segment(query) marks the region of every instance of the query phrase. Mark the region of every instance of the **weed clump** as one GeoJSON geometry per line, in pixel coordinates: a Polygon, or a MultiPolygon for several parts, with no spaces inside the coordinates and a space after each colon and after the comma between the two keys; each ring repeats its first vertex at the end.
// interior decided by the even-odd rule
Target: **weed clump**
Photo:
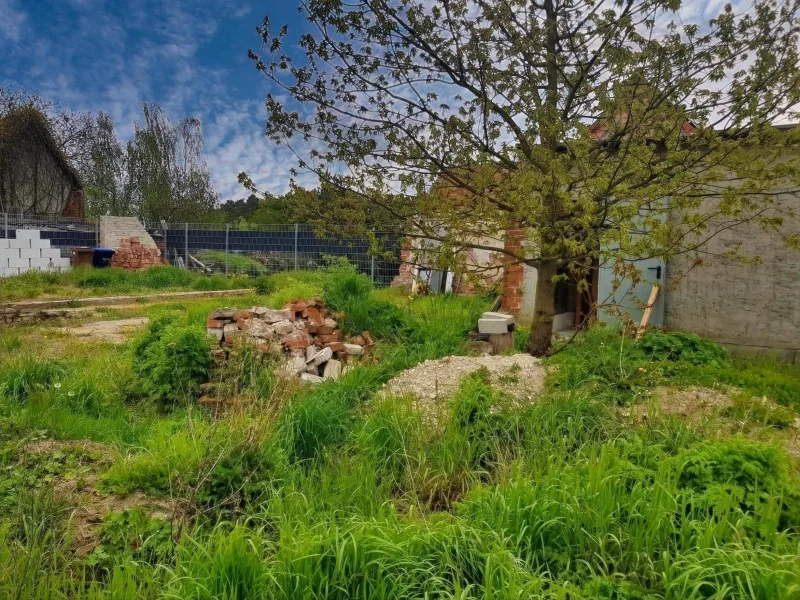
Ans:
{"type": "Polygon", "coordinates": [[[162,318],[152,322],[145,333],[139,338],[134,347],[134,372],[138,375],[144,395],[164,406],[173,406],[185,403],[196,396],[202,382],[207,381],[210,367],[210,341],[201,327],[190,325],[184,326],[173,323],[167,318],[162,318]]]}

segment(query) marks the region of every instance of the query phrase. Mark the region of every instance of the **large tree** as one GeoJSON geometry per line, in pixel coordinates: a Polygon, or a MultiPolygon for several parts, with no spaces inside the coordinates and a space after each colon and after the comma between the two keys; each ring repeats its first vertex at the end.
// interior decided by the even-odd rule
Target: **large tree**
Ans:
{"type": "Polygon", "coordinates": [[[152,221],[163,220],[170,222],[198,222],[204,220],[216,206],[218,197],[210,181],[210,177],[203,153],[203,140],[199,119],[189,117],[173,125],[163,109],[155,104],[144,104],[143,108],[144,122],[137,125],[134,137],[127,145],[128,183],[137,214],[143,219],[152,221]]]}
{"type": "MultiPolygon", "coordinates": [[[[536,355],[549,352],[554,309],[553,286],[565,269],[578,277],[596,263],[613,263],[620,277],[638,277],[634,259],[695,251],[717,231],[754,218],[772,228],[785,216],[777,208],[775,187],[798,188],[797,132],[783,132],[771,126],[800,101],[798,70],[798,0],[757,0],[740,12],[728,5],[710,22],[693,22],[677,0],[303,0],[310,31],[299,36],[299,45],[287,43],[288,27],[273,31],[267,17],[259,28],[263,47],[250,57],[281,92],[267,96],[267,136],[296,150],[300,168],[315,171],[321,180],[347,191],[348,227],[364,227],[352,205],[356,200],[381,210],[387,223],[395,223],[408,235],[441,250],[440,260],[458,260],[458,249],[483,245],[479,241],[517,227],[524,230],[524,243],[505,253],[505,260],[534,266],[539,272],[534,323],[527,348],[536,355]]],[[[334,202],[327,222],[342,228],[334,202]]]]}

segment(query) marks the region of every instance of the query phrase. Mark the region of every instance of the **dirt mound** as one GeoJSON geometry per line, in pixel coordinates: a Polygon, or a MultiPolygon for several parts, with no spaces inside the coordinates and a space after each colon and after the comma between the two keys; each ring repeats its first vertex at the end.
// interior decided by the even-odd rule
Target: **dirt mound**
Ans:
{"type": "Polygon", "coordinates": [[[539,394],[543,387],[546,370],[537,359],[529,355],[519,354],[507,356],[452,356],[437,360],[429,360],[405,371],[391,380],[384,386],[383,395],[393,395],[412,394],[418,398],[423,409],[438,405],[438,401],[453,395],[457,391],[462,380],[470,374],[483,367],[489,371],[493,388],[502,390],[520,402],[529,401],[539,394]]]}
{"type": "Polygon", "coordinates": [[[632,406],[627,413],[637,421],[642,421],[657,414],[669,417],[678,416],[695,423],[733,405],[731,397],[722,391],[703,387],[693,387],[682,389],[661,386],[654,389],[651,402],[645,402],[632,406]]]}

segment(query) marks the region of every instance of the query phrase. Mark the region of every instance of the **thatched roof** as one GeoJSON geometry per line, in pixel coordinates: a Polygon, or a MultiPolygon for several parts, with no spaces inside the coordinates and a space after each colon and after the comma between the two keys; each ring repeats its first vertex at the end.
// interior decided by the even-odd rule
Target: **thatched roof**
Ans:
{"type": "Polygon", "coordinates": [[[0,153],[4,148],[12,150],[18,148],[35,140],[48,152],[65,175],[71,182],[74,189],[84,189],[77,172],[71,165],[54,138],[50,124],[45,116],[37,109],[30,107],[21,107],[13,109],[0,119],[0,153]]]}

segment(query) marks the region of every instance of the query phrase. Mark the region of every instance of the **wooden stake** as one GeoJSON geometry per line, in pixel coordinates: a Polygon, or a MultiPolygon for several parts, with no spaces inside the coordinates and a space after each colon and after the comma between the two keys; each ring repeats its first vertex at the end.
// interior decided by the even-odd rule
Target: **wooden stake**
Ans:
{"type": "Polygon", "coordinates": [[[644,332],[650,318],[654,304],[655,304],[658,294],[659,286],[653,286],[648,301],[648,303],[645,309],[638,329],[636,335],[636,339],[639,339],[644,332]]]}

